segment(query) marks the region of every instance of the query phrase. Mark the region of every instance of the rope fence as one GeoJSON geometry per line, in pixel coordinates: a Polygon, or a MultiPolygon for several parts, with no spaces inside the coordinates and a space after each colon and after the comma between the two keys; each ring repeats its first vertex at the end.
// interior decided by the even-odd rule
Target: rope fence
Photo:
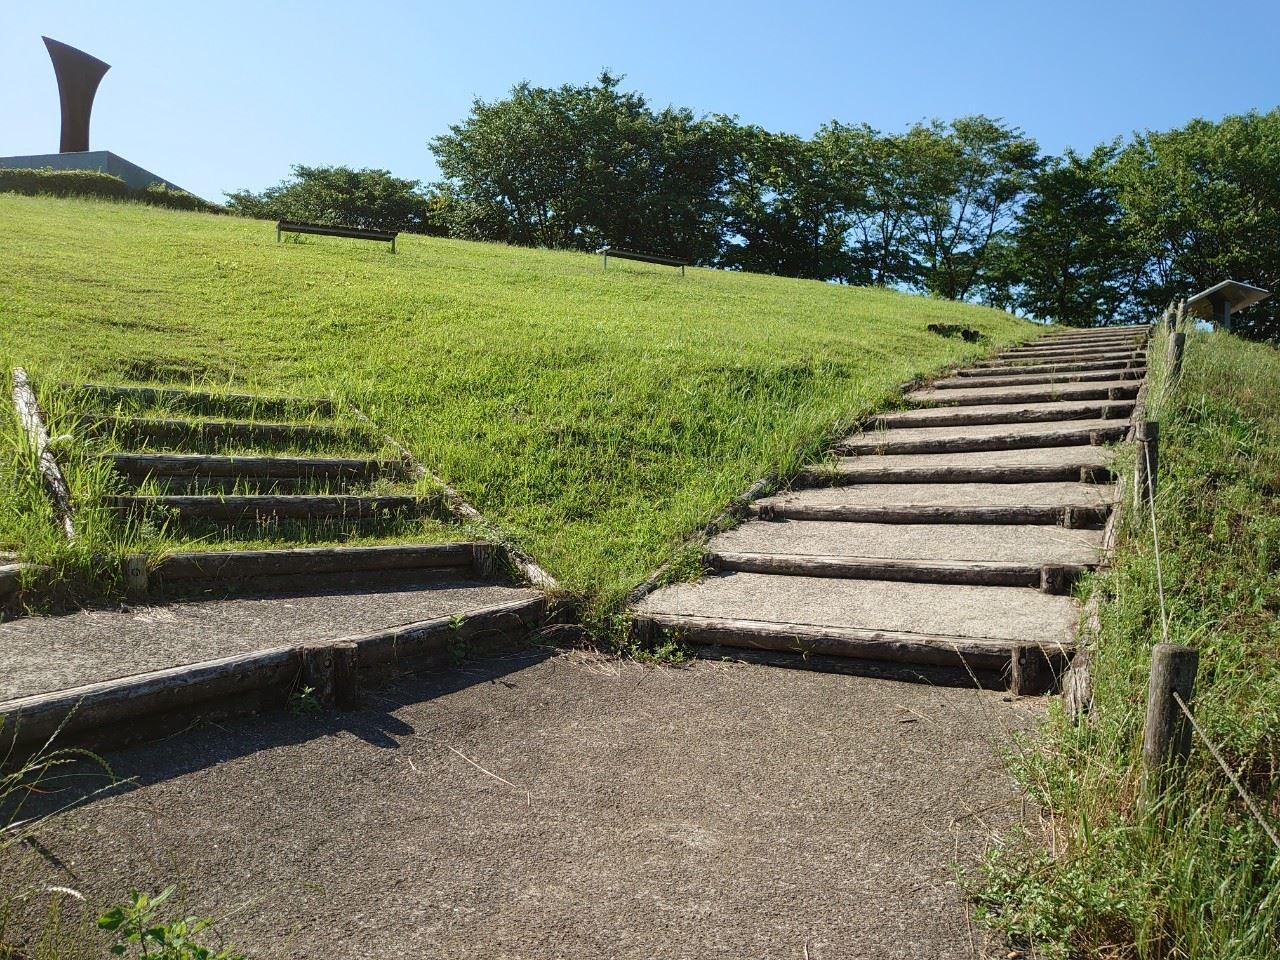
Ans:
{"type": "MultiPolygon", "coordinates": [[[[1168,609],[1155,501],[1158,458],[1151,456],[1157,432],[1134,432],[1139,441],[1134,484],[1142,485],[1134,493],[1147,502],[1153,548],[1161,623],[1161,643],[1154,647],[1149,681],[1146,726],[1144,733],[1144,782],[1158,790],[1164,787],[1173,768],[1184,765],[1189,754],[1190,740],[1186,733],[1187,728],[1203,743],[1243,802],[1246,808],[1275,847],[1280,852],[1280,835],[1226,760],[1220,747],[1215,744],[1195,717],[1192,707],[1195,676],[1198,666],[1198,654],[1194,649],[1169,643],[1168,609]]],[[[1166,396],[1173,390],[1173,383],[1181,364],[1182,342],[1171,342],[1170,363],[1161,391],[1166,396]]],[[[1168,325],[1170,338],[1185,336],[1176,330],[1185,315],[1185,302],[1169,308],[1162,319],[1168,325]]]]}

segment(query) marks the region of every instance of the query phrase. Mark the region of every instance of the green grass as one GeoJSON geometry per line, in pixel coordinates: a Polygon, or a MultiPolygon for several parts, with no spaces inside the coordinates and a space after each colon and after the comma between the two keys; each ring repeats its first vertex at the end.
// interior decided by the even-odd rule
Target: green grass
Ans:
{"type": "MultiPolygon", "coordinates": [[[[602,273],[599,257],[405,236],[395,257],[381,245],[326,239],[277,244],[270,223],[90,201],[0,196],[0,362],[25,364],[37,380],[159,381],[258,392],[334,397],[358,405],[463,494],[571,589],[602,605],[646,577],[732,497],[768,471],[788,472],[819,450],[829,435],[892,400],[902,381],[1031,335],[1031,326],[998,311],[875,290],[696,269],[683,278],[668,268],[618,262],[602,273]],[[989,342],[974,346],[925,331],[935,321],[982,330],[989,342]]],[[[54,552],[24,471],[7,470],[0,492],[0,542],[40,559],[54,552]]],[[[102,528],[97,546],[149,541],[156,533],[102,528]]]]}
{"type": "MultiPolygon", "coordinates": [[[[1127,518],[1115,564],[1092,583],[1104,600],[1092,663],[1096,705],[1091,721],[1079,727],[1058,713],[1037,745],[1012,754],[1013,767],[1043,809],[1046,838],[1037,833],[996,850],[979,894],[988,920],[1036,947],[1035,955],[1254,960],[1280,957],[1280,853],[1260,828],[1201,741],[1196,740],[1184,782],[1157,804],[1140,798],[1140,751],[1151,647],[1163,637],[1150,515],[1127,518]]],[[[1277,829],[1280,814],[1280,351],[1220,334],[1191,336],[1182,380],[1153,404],[1161,428],[1157,523],[1171,641],[1199,648],[1196,717],[1277,829]]],[[[1159,341],[1152,356],[1164,356],[1159,341]]]]}

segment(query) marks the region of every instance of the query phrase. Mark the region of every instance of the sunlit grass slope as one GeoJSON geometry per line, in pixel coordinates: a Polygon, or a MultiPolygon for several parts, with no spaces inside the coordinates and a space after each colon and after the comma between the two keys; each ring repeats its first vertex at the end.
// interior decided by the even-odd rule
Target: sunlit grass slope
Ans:
{"type": "Polygon", "coordinates": [[[599,257],[406,236],[394,257],[383,244],[325,239],[277,244],[271,223],[88,201],[0,196],[0,319],[4,362],[27,364],[41,381],[78,377],[117,381],[159,381],[335,397],[356,403],[509,532],[569,587],[603,599],[644,578],[683,538],[756,478],[813,454],[832,430],[891,400],[903,380],[1029,335],[1032,327],[997,311],[885,292],[741,274],[618,263],[602,273],[599,257]],[[935,322],[964,324],[988,335],[978,347],[926,331],[935,322]]]}

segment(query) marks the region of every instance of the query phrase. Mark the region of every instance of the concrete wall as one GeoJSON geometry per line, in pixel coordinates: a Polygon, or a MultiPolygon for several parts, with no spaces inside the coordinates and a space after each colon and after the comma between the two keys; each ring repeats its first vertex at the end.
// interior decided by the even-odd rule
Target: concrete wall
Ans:
{"type": "Polygon", "coordinates": [[[157,183],[175,189],[182,188],[109,151],[88,151],[82,152],[0,157],[0,168],[25,168],[63,170],[90,170],[103,172],[118,177],[126,182],[131,188],[140,190],[157,183]]]}

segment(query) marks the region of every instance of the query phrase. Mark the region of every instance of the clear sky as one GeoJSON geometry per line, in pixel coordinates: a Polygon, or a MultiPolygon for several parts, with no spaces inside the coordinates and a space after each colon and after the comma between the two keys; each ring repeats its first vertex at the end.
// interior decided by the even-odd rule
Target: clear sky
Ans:
{"type": "Polygon", "coordinates": [[[382,167],[409,178],[431,180],[437,173],[426,141],[465,116],[473,98],[495,99],[523,79],[541,85],[588,82],[607,66],[657,105],[687,105],[700,113],[725,113],[774,129],[806,134],[831,118],[895,130],[921,119],[983,112],[1019,125],[1050,151],[1087,147],[1118,135],[1280,104],[1280,61],[1273,52],[1280,29],[1280,3],[1271,2],[964,2],[957,0],[854,2],[573,2],[291,2],[76,2],[7,0],[0,51],[0,155],[57,151],[59,121],[56,83],[40,35],[75,45],[111,64],[95,103],[90,146],[113,151],[211,200],[239,187],[258,189],[283,179],[292,162],[382,167]]]}

